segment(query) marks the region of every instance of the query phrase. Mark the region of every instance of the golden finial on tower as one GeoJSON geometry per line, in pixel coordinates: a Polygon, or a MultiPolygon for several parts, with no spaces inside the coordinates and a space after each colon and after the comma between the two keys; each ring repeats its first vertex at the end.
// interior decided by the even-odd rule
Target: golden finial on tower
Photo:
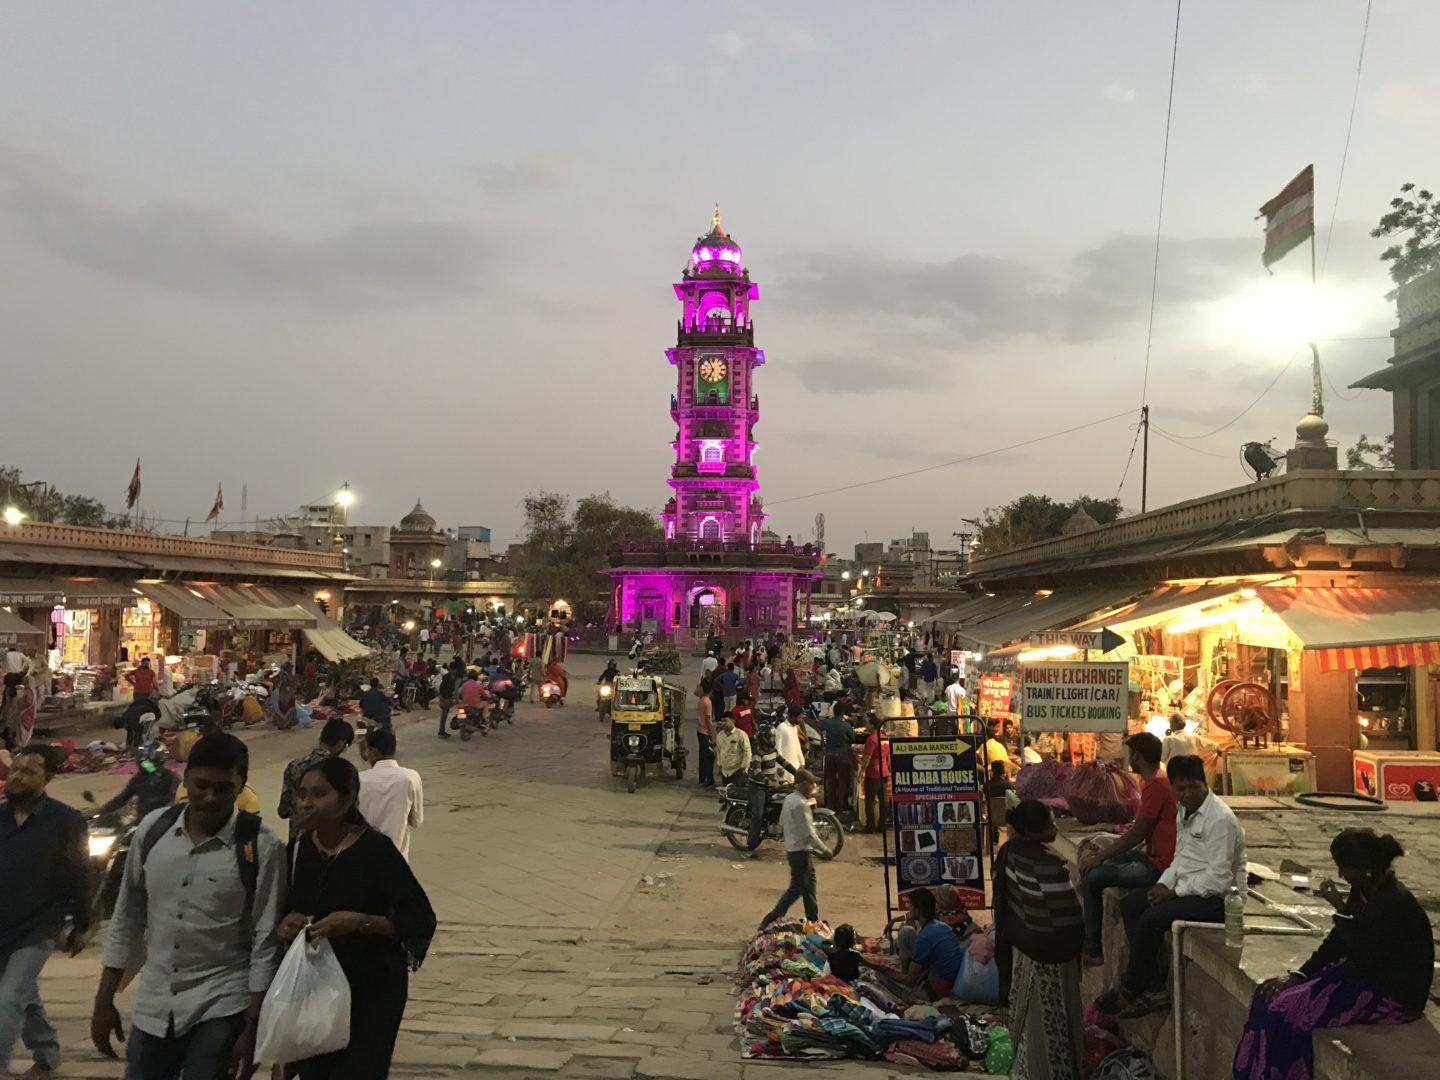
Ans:
{"type": "Polygon", "coordinates": [[[715,203],[712,218],[712,230],[715,232],[723,232],[721,220],[721,215],[718,203],[715,203]]]}

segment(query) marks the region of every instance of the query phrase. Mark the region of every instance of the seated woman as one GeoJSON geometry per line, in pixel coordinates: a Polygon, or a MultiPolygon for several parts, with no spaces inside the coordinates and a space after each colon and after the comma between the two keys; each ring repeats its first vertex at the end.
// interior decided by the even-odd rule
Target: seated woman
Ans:
{"type": "Polygon", "coordinates": [[[1424,909],[1396,877],[1391,863],[1404,852],[1392,835],[1378,836],[1369,829],[1347,829],[1334,836],[1330,850],[1340,875],[1352,889],[1334,919],[1334,929],[1300,970],[1257,987],[1234,1061],[1234,1080],[1310,1080],[1313,1073],[1313,1031],[1354,1024],[1403,1024],[1421,1017],[1432,979],[1435,950],[1431,927],[1424,909]]]}

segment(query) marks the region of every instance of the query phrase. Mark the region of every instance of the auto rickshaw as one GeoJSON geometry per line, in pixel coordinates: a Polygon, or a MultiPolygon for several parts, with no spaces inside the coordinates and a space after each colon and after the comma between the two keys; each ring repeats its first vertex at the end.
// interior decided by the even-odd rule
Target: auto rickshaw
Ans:
{"type": "Polygon", "coordinates": [[[634,793],[642,777],[658,777],[666,761],[678,779],[684,774],[686,753],[681,733],[687,694],[682,688],[665,682],[660,676],[644,674],[622,675],[616,677],[611,708],[611,739],[610,751],[612,776],[625,776],[627,791],[634,793]]]}

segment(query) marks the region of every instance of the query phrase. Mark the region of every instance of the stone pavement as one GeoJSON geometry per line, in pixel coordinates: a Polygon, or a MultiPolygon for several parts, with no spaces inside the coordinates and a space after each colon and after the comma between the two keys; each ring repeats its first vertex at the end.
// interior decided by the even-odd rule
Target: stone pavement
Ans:
{"type": "MultiPolygon", "coordinates": [[[[437,739],[435,713],[402,713],[397,722],[401,762],[420,770],[426,786],[426,820],[412,843],[412,862],[442,921],[427,962],[413,980],[392,1074],[397,1077],[633,1077],[768,1080],[790,1065],[742,1062],[733,1029],[734,990],[731,979],[743,941],[789,880],[782,850],[768,843],[754,859],[742,857],[718,832],[716,799],[695,786],[693,770],[680,782],[666,776],[629,795],[608,770],[608,727],[595,718],[591,686],[603,659],[579,656],[570,664],[574,694],[563,709],[522,705],[514,725],[467,743],[437,739]]],[[[77,958],[53,957],[43,976],[42,994],[59,1027],[67,1060],[60,1077],[116,1078],[121,1067],[100,1058],[88,1043],[88,1015],[100,964],[98,946],[77,958]]],[[[834,923],[849,921],[868,934],[883,925],[884,892],[876,839],[851,834],[838,861],[818,867],[822,913],[834,923]]],[[[269,818],[285,762],[309,749],[314,731],[247,733],[252,751],[252,780],[269,818]]],[[[912,1074],[879,1062],[800,1065],[808,1076],[878,1078],[912,1074]]],[[[59,777],[51,793],[74,805],[85,786],[104,799],[124,778],[59,777]]]]}

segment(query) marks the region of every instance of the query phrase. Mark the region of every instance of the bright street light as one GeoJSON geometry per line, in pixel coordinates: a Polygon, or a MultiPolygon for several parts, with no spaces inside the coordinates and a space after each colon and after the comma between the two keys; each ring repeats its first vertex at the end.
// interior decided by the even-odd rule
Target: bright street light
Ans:
{"type": "Polygon", "coordinates": [[[842,572],[842,580],[850,580],[852,575],[850,571],[847,570],[842,572]]]}
{"type": "Polygon", "coordinates": [[[442,565],[442,560],[438,558],[432,558],[430,564],[433,569],[439,569],[442,565]]]}
{"type": "Polygon", "coordinates": [[[347,508],[355,502],[355,497],[349,486],[347,481],[341,487],[336,496],[336,503],[343,508],[347,508]]]}
{"type": "Polygon", "coordinates": [[[3,519],[6,525],[11,526],[17,526],[23,521],[26,516],[23,512],[13,505],[7,505],[3,511],[3,519]]]}

